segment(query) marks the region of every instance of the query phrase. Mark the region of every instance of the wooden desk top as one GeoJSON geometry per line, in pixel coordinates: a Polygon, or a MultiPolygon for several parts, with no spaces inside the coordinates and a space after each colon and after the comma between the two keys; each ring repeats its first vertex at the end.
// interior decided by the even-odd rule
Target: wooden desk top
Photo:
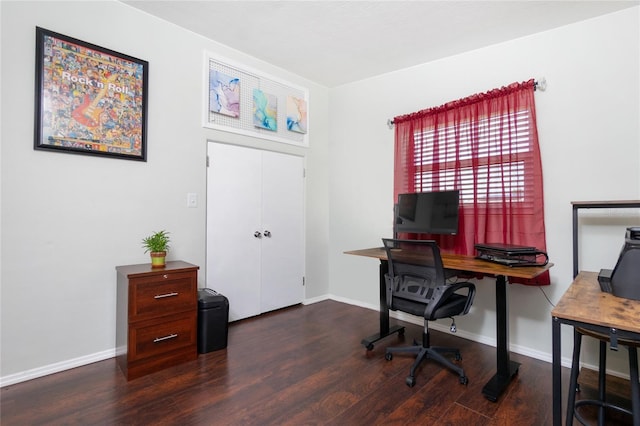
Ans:
{"type": "Polygon", "coordinates": [[[193,269],[199,269],[198,266],[179,260],[177,261],[167,261],[165,267],[157,268],[153,268],[150,262],[142,264],[126,265],[116,267],[117,273],[121,274],[128,277],[136,276],[155,275],[174,272],[180,272],[193,269]]]}
{"type": "MultiPolygon", "coordinates": [[[[552,267],[554,263],[549,263],[545,266],[527,267],[511,267],[483,260],[477,259],[475,257],[441,253],[443,265],[446,269],[452,269],[496,276],[499,275],[529,279],[534,278],[552,267]]],[[[386,253],[383,247],[365,249],[348,251],[344,252],[347,254],[375,258],[381,260],[387,260],[386,253]]]]}
{"type": "Polygon", "coordinates": [[[617,297],[611,294],[601,291],[597,278],[598,272],[583,272],[579,273],[571,285],[551,312],[552,317],[583,322],[636,333],[640,333],[640,301],[617,297]]]}

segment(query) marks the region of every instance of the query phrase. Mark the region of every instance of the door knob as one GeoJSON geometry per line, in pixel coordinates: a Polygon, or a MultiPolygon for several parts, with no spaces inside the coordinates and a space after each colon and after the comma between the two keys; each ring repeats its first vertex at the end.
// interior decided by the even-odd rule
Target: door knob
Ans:
{"type": "Polygon", "coordinates": [[[257,238],[261,238],[262,236],[262,235],[259,231],[255,231],[254,233],[254,237],[257,238]]]}
{"type": "Polygon", "coordinates": [[[271,232],[267,230],[264,231],[264,236],[270,238],[271,236],[271,232]]]}

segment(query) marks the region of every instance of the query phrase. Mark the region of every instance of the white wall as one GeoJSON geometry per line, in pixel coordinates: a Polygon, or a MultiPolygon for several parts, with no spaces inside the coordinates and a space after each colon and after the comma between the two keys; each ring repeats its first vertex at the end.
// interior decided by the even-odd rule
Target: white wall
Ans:
{"type": "MultiPolygon", "coordinates": [[[[547,246],[551,260],[555,265],[551,270],[552,286],[541,288],[510,285],[510,339],[514,350],[544,359],[551,359],[551,307],[541,289],[555,304],[572,281],[572,250],[571,201],[640,199],[640,62],[639,7],[613,14],[335,88],[330,90],[330,143],[331,147],[330,200],[331,205],[330,290],[335,296],[361,301],[364,305],[377,306],[377,261],[342,254],[345,250],[381,246],[380,237],[392,235],[393,173],[393,131],[385,125],[388,119],[519,81],[547,78],[547,90],[535,94],[544,179],[547,246]]],[[[479,286],[479,292],[470,315],[460,320],[458,330],[495,343],[495,297],[492,279],[484,279],[479,286]]],[[[601,248],[597,261],[585,266],[593,270],[613,266],[624,237],[623,230],[610,235],[613,246],[601,248]]],[[[568,357],[571,347],[568,330],[564,330],[563,355],[568,357]]],[[[381,60],[393,52],[381,52],[381,60]]]]}
{"type": "Polygon", "coordinates": [[[154,230],[168,229],[174,239],[168,260],[180,259],[199,265],[199,287],[205,286],[206,151],[208,139],[262,147],[306,156],[307,176],[306,188],[307,258],[306,297],[317,297],[328,292],[328,187],[326,178],[328,89],[114,1],[80,2],[1,2],[1,137],[2,219],[1,228],[1,375],[4,385],[114,355],[115,339],[115,311],[116,265],[150,262],[139,241],[154,230]],[[148,158],[147,163],[105,158],[33,150],[35,43],[35,27],[38,26],[149,61],[148,158]],[[205,50],[310,90],[310,149],[202,128],[204,54],[205,50]],[[186,194],[191,192],[199,194],[198,208],[186,208],[186,194]]]}

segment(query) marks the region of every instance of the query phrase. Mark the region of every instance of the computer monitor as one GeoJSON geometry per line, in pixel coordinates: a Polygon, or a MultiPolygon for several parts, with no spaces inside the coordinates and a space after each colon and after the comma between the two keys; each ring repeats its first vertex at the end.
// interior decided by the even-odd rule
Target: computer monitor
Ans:
{"type": "Polygon", "coordinates": [[[445,234],[455,235],[458,231],[459,205],[459,190],[454,190],[443,191],[399,194],[395,210],[394,231],[396,235],[401,232],[408,233],[445,234]]]}

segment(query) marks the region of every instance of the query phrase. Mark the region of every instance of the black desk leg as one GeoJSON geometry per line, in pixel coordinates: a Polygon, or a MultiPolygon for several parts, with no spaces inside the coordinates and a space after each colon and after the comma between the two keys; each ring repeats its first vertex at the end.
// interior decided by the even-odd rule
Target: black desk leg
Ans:
{"type": "Polygon", "coordinates": [[[487,382],[482,391],[483,395],[492,402],[496,402],[500,395],[508,385],[513,377],[518,371],[520,364],[509,359],[508,336],[508,320],[507,297],[507,285],[505,276],[499,275],[496,279],[496,322],[497,328],[496,332],[497,338],[497,373],[487,382]]]}
{"type": "Polygon", "coordinates": [[[578,274],[578,211],[577,206],[574,205],[572,211],[572,237],[573,259],[573,277],[575,278],[578,274]]]}
{"type": "Polygon", "coordinates": [[[552,320],[552,406],[553,426],[561,426],[562,422],[562,400],[561,377],[561,356],[560,321],[555,316],[552,320]]]}
{"type": "Polygon", "coordinates": [[[397,332],[401,335],[404,334],[404,326],[394,326],[390,327],[389,322],[389,310],[386,301],[386,290],[385,275],[388,271],[388,264],[386,260],[381,260],[379,271],[379,299],[380,303],[379,320],[379,332],[366,338],[362,339],[361,344],[368,350],[374,350],[374,343],[392,334],[397,332]]]}

